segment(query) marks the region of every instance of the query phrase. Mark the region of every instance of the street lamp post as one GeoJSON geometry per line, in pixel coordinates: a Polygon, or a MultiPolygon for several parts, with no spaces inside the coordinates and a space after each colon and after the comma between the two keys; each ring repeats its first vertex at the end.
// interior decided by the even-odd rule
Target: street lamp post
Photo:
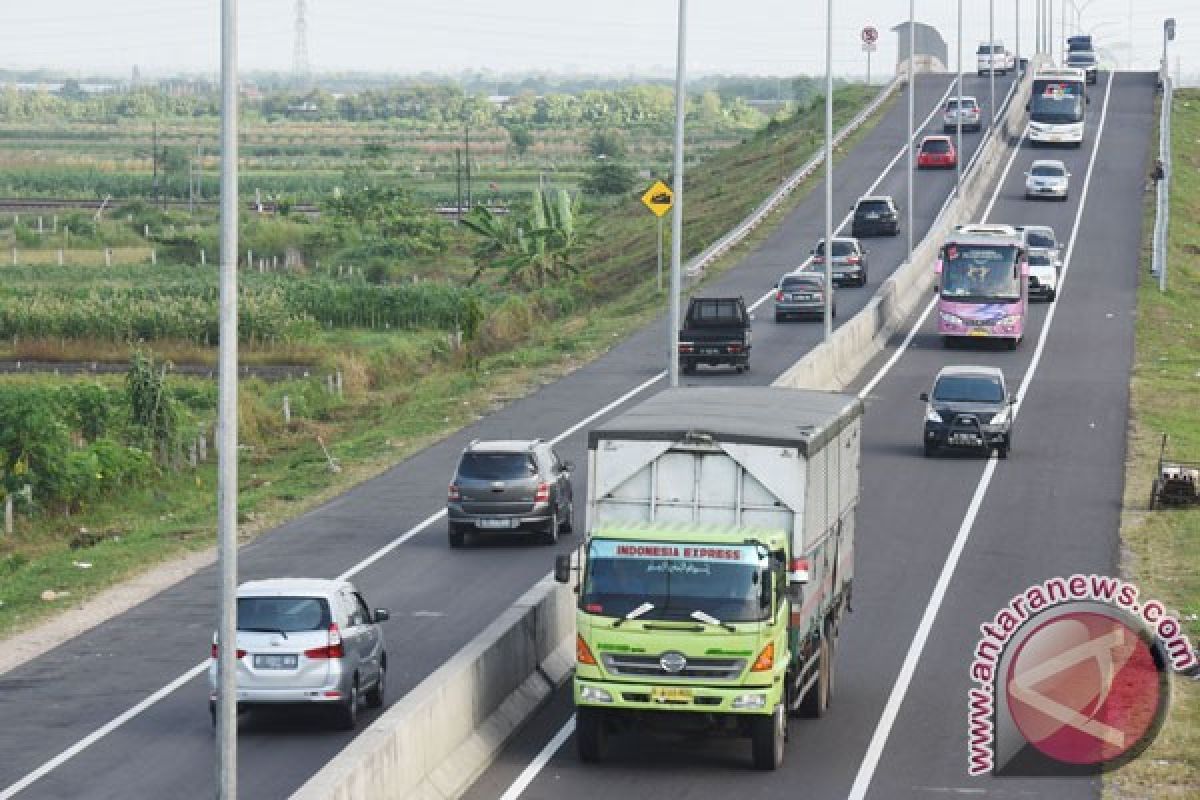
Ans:
{"type": "Polygon", "coordinates": [[[834,301],[834,289],[832,281],[833,242],[832,238],[833,226],[832,190],[833,174],[833,89],[832,64],[833,28],[832,24],[833,0],[827,0],[826,63],[825,168],[825,230],[824,253],[825,290],[824,317],[824,341],[828,342],[832,334],[832,305],[834,301]]]}
{"type": "Polygon", "coordinates": [[[989,46],[991,50],[991,55],[989,61],[989,74],[990,96],[989,112],[988,116],[989,122],[989,130],[992,127],[995,116],[995,54],[996,48],[994,26],[994,0],[989,0],[989,46]]]}
{"type": "Polygon", "coordinates": [[[907,263],[911,263],[913,250],[914,151],[913,146],[915,134],[915,0],[909,0],[909,43],[908,92],[907,187],[906,216],[907,263]]]}
{"type": "Polygon", "coordinates": [[[679,386],[679,347],[681,275],[683,197],[684,137],[685,108],[686,24],[687,0],[679,0],[678,9],[677,53],[677,68],[675,92],[675,120],[673,166],[673,190],[670,293],[669,308],[669,381],[672,388],[679,386]]]}
{"type": "Polygon", "coordinates": [[[962,171],[961,165],[962,159],[962,119],[963,97],[963,46],[962,39],[963,35],[962,0],[958,0],[957,37],[957,102],[956,125],[956,151],[955,166],[956,174],[955,197],[960,196],[962,171]]]}

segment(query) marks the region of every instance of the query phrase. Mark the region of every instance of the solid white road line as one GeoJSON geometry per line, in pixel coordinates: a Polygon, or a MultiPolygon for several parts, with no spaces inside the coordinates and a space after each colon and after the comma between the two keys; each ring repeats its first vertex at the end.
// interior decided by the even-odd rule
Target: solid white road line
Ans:
{"type": "Polygon", "coordinates": [[[520,796],[574,731],[575,727],[575,718],[573,714],[563,726],[542,749],[533,760],[520,774],[504,793],[500,796],[499,800],[517,800],[520,796]]]}
{"type": "MultiPolygon", "coordinates": [[[[972,529],[982,501],[986,493],[998,462],[994,454],[989,459],[919,624],[848,796],[848,800],[864,800],[895,721],[910,685],[926,643],[972,529]]],[[[1062,270],[1062,279],[1067,275],[1074,246],[1086,205],[1095,163],[1101,144],[1114,77],[1110,76],[1106,89],[1101,116],[1062,270]]],[[[1035,375],[1053,320],[1057,304],[1051,304],[1031,362],[1018,391],[1014,415],[1019,413],[1021,403],[1035,375]]]]}

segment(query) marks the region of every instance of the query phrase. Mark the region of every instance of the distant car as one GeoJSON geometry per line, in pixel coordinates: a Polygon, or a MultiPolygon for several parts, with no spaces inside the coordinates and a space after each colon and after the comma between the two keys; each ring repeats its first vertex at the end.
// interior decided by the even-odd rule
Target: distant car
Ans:
{"type": "Polygon", "coordinates": [[[995,42],[991,44],[984,42],[979,45],[977,52],[977,75],[982,76],[992,71],[1002,75],[1015,68],[1015,56],[1007,50],[1002,42],[995,42]]]}
{"type": "Polygon", "coordinates": [[[1022,225],[1015,228],[1021,235],[1024,244],[1027,249],[1034,249],[1059,250],[1060,248],[1053,228],[1045,225],[1022,225]]]}
{"type": "Polygon", "coordinates": [[[1040,297],[1049,302],[1053,302],[1056,298],[1058,289],[1060,266],[1057,249],[1029,249],[1027,255],[1029,266],[1029,276],[1028,281],[1030,298],[1040,297]]]}
{"type": "Polygon", "coordinates": [[[951,97],[947,102],[943,116],[943,130],[947,132],[956,130],[960,123],[964,130],[980,131],[982,126],[982,112],[976,98],[972,96],[963,96],[961,112],[958,105],[959,97],[951,97]]]}
{"type": "Polygon", "coordinates": [[[918,151],[917,164],[918,168],[954,168],[957,164],[957,153],[953,142],[950,137],[942,135],[928,135],[923,138],[918,151]]]}
{"type": "Polygon", "coordinates": [[[1061,160],[1035,160],[1026,174],[1025,191],[1026,199],[1052,198],[1065,202],[1069,197],[1069,179],[1071,174],[1061,160]]]}
{"type": "MultiPolygon", "coordinates": [[[[237,638],[236,647],[237,707],[324,705],[334,711],[339,728],[352,729],[357,725],[359,704],[364,700],[370,708],[384,705],[388,659],[381,624],[390,617],[385,609],[371,610],[352,583],[340,580],[284,578],[246,582],[239,586],[236,595],[237,638]]],[[[214,634],[208,673],[210,689],[210,716],[216,725],[217,656],[222,645],[214,634]]]]}
{"type": "Polygon", "coordinates": [[[571,478],[572,464],[561,459],[549,443],[536,439],[522,440],[474,441],[463,451],[448,490],[447,506],[449,543],[451,547],[462,547],[468,534],[505,533],[530,530],[539,535],[545,544],[557,543],[558,534],[572,531],[574,516],[573,493],[571,478]]]}
{"type": "MultiPolygon", "coordinates": [[[[853,237],[833,237],[831,275],[834,286],[847,285],[865,286],[868,280],[868,251],[864,249],[858,239],[853,237]]],[[[825,250],[825,243],[823,237],[811,251],[812,257],[808,271],[824,274],[825,250]]]]}
{"type": "Polygon", "coordinates": [[[1093,84],[1097,83],[1098,77],[1098,62],[1095,53],[1090,50],[1074,50],[1067,53],[1066,64],[1067,67],[1082,69],[1085,71],[1085,76],[1087,84],[1093,84]]]}
{"type": "Polygon", "coordinates": [[[865,196],[858,199],[853,211],[851,235],[857,238],[874,235],[899,235],[899,219],[898,210],[891,196],[865,196]]]}
{"type": "Polygon", "coordinates": [[[946,366],[941,369],[935,378],[931,392],[920,393],[920,399],[926,403],[923,436],[923,451],[928,458],[944,448],[995,451],[1000,458],[1006,458],[1012,443],[1012,398],[1008,395],[1004,375],[999,368],[987,366],[946,366]]]}
{"type": "MultiPolygon", "coordinates": [[[[823,273],[802,270],[789,273],[782,276],[776,286],[775,301],[775,322],[781,322],[789,317],[824,317],[827,293],[823,273]]],[[[834,296],[830,309],[831,317],[836,317],[836,299],[834,296]]]]}

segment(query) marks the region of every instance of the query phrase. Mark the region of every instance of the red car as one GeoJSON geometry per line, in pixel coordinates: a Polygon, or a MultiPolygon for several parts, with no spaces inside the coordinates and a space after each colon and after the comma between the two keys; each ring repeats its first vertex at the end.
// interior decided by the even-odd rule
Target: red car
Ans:
{"type": "Polygon", "coordinates": [[[954,168],[957,164],[957,154],[952,137],[941,135],[929,135],[922,138],[917,157],[917,168],[954,168]]]}

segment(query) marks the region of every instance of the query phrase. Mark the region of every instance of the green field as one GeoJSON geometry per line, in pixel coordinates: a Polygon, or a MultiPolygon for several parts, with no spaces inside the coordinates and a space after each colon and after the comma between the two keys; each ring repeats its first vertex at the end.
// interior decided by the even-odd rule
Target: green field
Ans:
{"type": "MultiPolygon", "coordinates": [[[[1159,293],[1157,279],[1149,276],[1149,243],[1153,225],[1154,193],[1148,193],[1142,278],[1139,290],[1136,355],[1132,382],[1131,419],[1122,532],[1126,569],[1146,595],[1160,599],[1179,614],[1193,641],[1200,635],[1200,505],[1187,510],[1147,511],[1151,483],[1156,468],[1162,433],[1169,434],[1169,451],[1182,460],[1200,461],[1200,332],[1195,311],[1200,305],[1200,265],[1196,243],[1200,241],[1200,90],[1177,91],[1172,126],[1174,162],[1171,196],[1168,292],[1159,293]]],[[[1110,776],[1105,789],[1111,798],[1194,798],[1200,796],[1200,682],[1177,676],[1172,682],[1173,696],[1169,719],[1155,743],[1140,758],[1110,776]]]]}

